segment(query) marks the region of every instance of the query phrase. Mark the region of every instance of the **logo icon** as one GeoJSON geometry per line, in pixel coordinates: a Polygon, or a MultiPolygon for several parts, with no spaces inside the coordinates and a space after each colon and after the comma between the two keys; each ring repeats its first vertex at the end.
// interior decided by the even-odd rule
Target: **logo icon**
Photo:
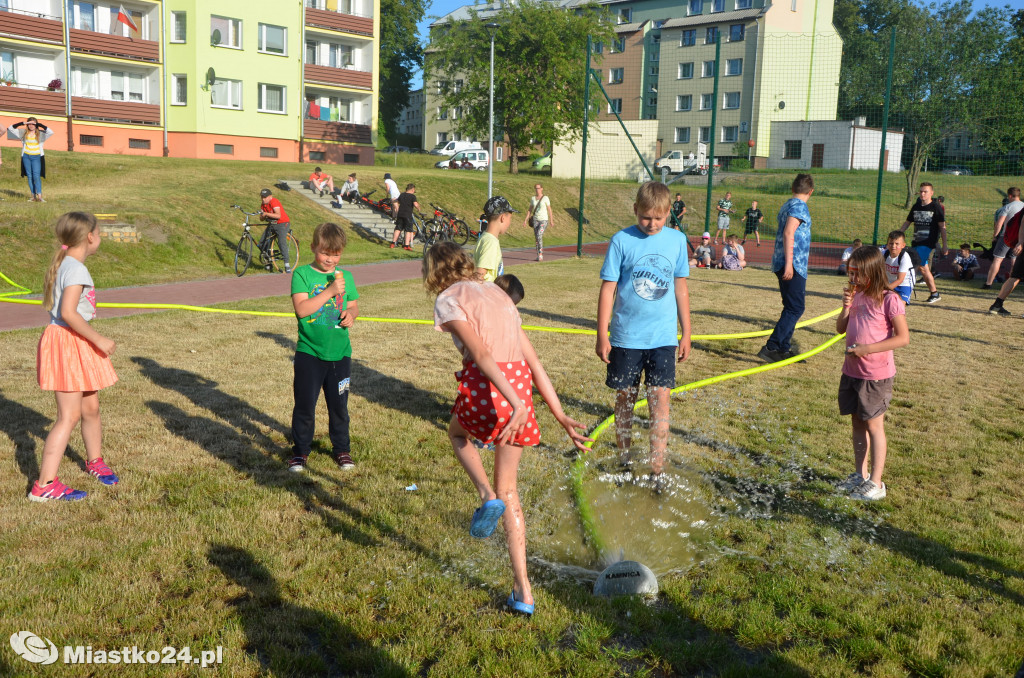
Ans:
{"type": "Polygon", "coordinates": [[[46,665],[56,662],[59,654],[57,648],[49,639],[40,637],[29,631],[20,631],[13,634],[10,638],[10,643],[13,650],[24,659],[30,662],[46,665]]]}

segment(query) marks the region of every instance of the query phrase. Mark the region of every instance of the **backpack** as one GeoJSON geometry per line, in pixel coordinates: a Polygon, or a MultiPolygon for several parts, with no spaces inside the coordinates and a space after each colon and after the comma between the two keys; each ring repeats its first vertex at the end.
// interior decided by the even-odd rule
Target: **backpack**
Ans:
{"type": "Polygon", "coordinates": [[[1024,216],[1024,210],[1018,210],[1004,226],[1004,236],[1003,240],[1005,245],[1012,248],[1017,245],[1021,223],[1022,216],[1024,216]]]}

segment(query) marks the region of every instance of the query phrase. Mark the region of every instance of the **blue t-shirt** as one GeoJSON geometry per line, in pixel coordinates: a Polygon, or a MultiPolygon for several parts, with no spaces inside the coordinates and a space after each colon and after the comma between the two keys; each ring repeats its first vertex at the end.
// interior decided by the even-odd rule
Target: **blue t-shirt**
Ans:
{"type": "Polygon", "coordinates": [[[680,232],[666,227],[656,235],[647,236],[635,225],[616,233],[611,240],[600,274],[602,280],[616,282],[617,287],[610,328],[612,345],[619,348],[646,349],[678,345],[677,308],[675,294],[675,278],[689,277],[686,237],[680,232]]]}
{"type": "Polygon", "coordinates": [[[793,217],[801,221],[794,235],[793,256],[793,266],[794,272],[804,278],[808,277],[808,265],[811,236],[811,219],[806,202],[798,198],[792,198],[783,205],[778,214],[778,226],[772,263],[773,273],[785,269],[784,233],[785,227],[789,217],[793,217]]]}

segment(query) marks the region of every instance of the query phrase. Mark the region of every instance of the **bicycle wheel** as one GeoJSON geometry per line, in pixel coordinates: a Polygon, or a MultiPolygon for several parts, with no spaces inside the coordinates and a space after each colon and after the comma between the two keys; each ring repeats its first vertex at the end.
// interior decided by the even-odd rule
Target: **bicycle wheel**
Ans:
{"type": "Polygon", "coordinates": [[[240,277],[244,275],[251,261],[252,255],[253,239],[247,234],[243,234],[237,245],[234,260],[234,268],[236,276],[240,277]]]}
{"type": "Polygon", "coordinates": [[[469,227],[462,219],[456,219],[451,222],[452,232],[452,240],[461,246],[465,245],[467,243],[469,236],[469,227]]]}
{"type": "Polygon", "coordinates": [[[288,262],[284,262],[276,237],[273,237],[270,242],[268,248],[269,257],[273,271],[278,272],[286,268],[292,271],[297,266],[299,255],[299,246],[297,241],[290,231],[287,235],[287,239],[289,254],[288,262]]]}
{"type": "Polygon", "coordinates": [[[433,218],[424,222],[423,227],[424,231],[432,241],[436,241],[441,230],[440,225],[437,220],[433,218]]]}

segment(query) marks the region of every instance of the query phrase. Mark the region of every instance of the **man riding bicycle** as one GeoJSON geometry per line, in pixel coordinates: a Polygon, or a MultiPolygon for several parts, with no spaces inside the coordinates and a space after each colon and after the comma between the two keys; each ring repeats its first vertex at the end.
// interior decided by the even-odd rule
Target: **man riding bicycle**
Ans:
{"type": "MultiPolygon", "coordinates": [[[[269,222],[260,239],[259,244],[260,249],[264,250],[272,229],[276,234],[279,246],[285,263],[284,272],[291,273],[287,236],[290,230],[290,220],[279,200],[273,197],[270,189],[264,188],[259,192],[262,200],[260,220],[269,222]]],[[[268,269],[272,268],[268,265],[268,269]]]]}

